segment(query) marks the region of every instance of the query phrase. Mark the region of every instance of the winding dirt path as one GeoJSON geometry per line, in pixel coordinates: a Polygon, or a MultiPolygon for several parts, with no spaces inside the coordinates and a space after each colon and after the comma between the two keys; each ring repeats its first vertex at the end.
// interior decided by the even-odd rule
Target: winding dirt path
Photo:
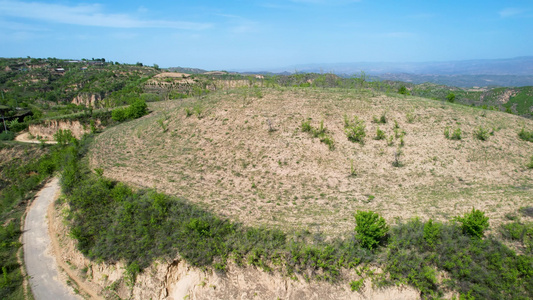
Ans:
{"type": "MultiPolygon", "coordinates": [[[[24,133],[17,135],[15,138],[16,141],[28,143],[33,143],[37,144],[41,143],[39,140],[35,139],[31,139],[29,134],[28,132],[24,132],[24,133]]],[[[57,144],[57,141],[44,141],[45,144],[57,144]]]]}
{"type": "Polygon", "coordinates": [[[64,284],[60,280],[55,258],[50,251],[51,240],[48,233],[47,210],[50,205],[59,194],[60,191],[57,177],[46,184],[42,190],[40,191],[30,207],[25,219],[23,236],[24,252],[24,258],[32,292],[36,300],[45,299],[83,299],[75,294],[64,284]]]}
{"type": "Polygon", "coordinates": [[[58,271],[58,267],[67,274],[70,280],[75,282],[77,288],[86,294],[92,299],[101,299],[96,293],[89,288],[72,272],[67,264],[58,257],[59,244],[56,237],[56,233],[50,231],[48,220],[55,201],[60,195],[59,179],[57,177],[50,180],[41,190],[29,208],[26,217],[24,225],[23,241],[24,247],[24,259],[29,280],[32,292],[36,300],[57,300],[84,299],[80,296],[75,294],[72,288],[68,287],[64,282],[62,274],[58,271]]]}

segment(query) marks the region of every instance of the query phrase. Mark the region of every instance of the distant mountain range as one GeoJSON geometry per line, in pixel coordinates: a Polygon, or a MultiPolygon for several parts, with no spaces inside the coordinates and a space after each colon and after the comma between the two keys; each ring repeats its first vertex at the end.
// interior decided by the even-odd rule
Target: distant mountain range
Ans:
{"type": "Polygon", "coordinates": [[[509,87],[514,86],[533,86],[533,56],[504,59],[487,59],[439,62],[408,62],[404,63],[392,62],[372,62],[304,64],[244,73],[272,73],[279,74],[302,73],[332,73],[342,76],[360,76],[361,72],[372,77],[384,80],[392,80],[419,83],[429,82],[446,85],[461,87],[469,87],[478,86],[482,87],[493,86],[509,87]]]}
{"type": "MultiPolygon", "coordinates": [[[[289,75],[295,73],[332,73],[342,76],[360,76],[362,71],[369,76],[383,80],[389,80],[409,82],[417,84],[426,82],[461,87],[493,87],[497,86],[506,87],[533,86],[533,56],[526,56],[506,59],[487,59],[439,62],[408,62],[404,63],[392,62],[368,62],[303,64],[277,68],[258,70],[233,70],[240,73],[253,74],[266,74],[289,75]]],[[[203,73],[207,71],[201,69],[176,67],[168,69],[175,72],[194,73],[203,73]]]]}
{"type": "Polygon", "coordinates": [[[443,75],[533,75],[533,56],[505,59],[488,59],[439,62],[408,62],[404,63],[390,62],[365,62],[343,63],[305,64],[297,65],[265,71],[278,73],[283,72],[311,72],[315,73],[326,72],[331,72],[337,74],[358,74],[362,71],[370,75],[378,75],[388,73],[397,73],[443,75]]]}

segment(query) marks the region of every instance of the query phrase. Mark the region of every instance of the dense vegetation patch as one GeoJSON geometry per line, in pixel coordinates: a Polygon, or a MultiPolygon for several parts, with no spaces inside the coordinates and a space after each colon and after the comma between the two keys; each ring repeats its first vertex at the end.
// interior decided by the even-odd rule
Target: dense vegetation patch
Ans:
{"type": "Polygon", "coordinates": [[[59,151],[57,147],[49,149],[39,145],[23,145],[7,143],[0,143],[0,150],[2,154],[2,161],[0,161],[0,225],[0,270],[0,299],[24,299],[23,278],[20,265],[17,258],[17,253],[22,246],[19,240],[22,233],[21,228],[21,217],[24,212],[27,201],[33,196],[33,192],[54,172],[59,151]]]}

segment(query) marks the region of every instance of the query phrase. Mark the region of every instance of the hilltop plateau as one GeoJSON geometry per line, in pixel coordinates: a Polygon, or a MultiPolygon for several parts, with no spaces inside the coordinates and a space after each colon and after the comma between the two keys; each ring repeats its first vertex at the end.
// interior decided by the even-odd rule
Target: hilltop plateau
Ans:
{"type": "Polygon", "coordinates": [[[475,207],[485,211],[494,225],[499,224],[506,215],[531,201],[532,171],[526,167],[533,152],[533,144],[517,137],[520,129],[533,130],[533,124],[530,120],[503,113],[402,95],[377,93],[367,90],[281,88],[241,89],[217,92],[203,97],[154,103],[149,107],[154,112],[143,118],[111,128],[97,137],[89,155],[92,168],[104,168],[106,177],[185,198],[209,210],[249,225],[267,225],[288,230],[324,231],[330,234],[352,231],[353,213],[358,210],[375,210],[391,222],[398,218],[405,220],[415,216],[444,220],[475,207]],[[360,143],[350,141],[346,135],[345,118],[349,122],[358,117],[367,134],[360,143]],[[331,140],[331,146],[301,129],[303,121],[318,129],[320,125],[331,140]],[[455,131],[461,132],[455,139],[450,138],[455,131]],[[377,130],[384,132],[378,140],[377,130]]]}

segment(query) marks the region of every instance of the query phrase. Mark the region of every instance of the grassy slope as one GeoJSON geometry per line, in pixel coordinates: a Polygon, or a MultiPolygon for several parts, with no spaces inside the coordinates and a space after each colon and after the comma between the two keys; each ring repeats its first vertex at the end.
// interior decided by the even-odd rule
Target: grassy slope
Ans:
{"type": "Polygon", "coordinates": [[[533,144],[517,139],[519,128],[533,129],[532,121],[507,114],[411,97],[388,96],[350,90],[349,89],[262,89],[263,98],[255,91],[242,89],[211,94],[202,100],[190,99],[152,104],[153,113],[141,119],[112,128],[98,137],[90,153],[93,168],[102,167],[106,176],[145,187],[155,187],[160,191],[185,197],[215,212],[249,224],[264,224],[285,229],[306,228],[334,233],[353,230],[352,213],[358,209],[373,209],[392,221],[395,217],[408,218],[416,215],[444,220],[476,207],[486,211],[493,225],[498,224],[506,213],[515,211],[519,206],[531,205],[532,171],[525,167],[533,151],[533,144]],[[394,119],[406,133],[402,159],[403,167],[393,167],[394,154],[399,146],[399,139],[393,139],[393,146],[388,146],[386,141],[373,139],[378,125],[389,136],[393,135],[394,119]],[[345,114],[364,119],[367,131],[366,143],[362,146],[348,141],[343,128],[345,114]],[[335,141],[335,149],[331,151],[317,139],[301,131],[301,121],[312,117],[311,124],[316,127],[322,120],[335,141]],[[461,128],[463,140],[455,141],[446,139],[443,133],[446,126],[461,128]],[[480,126],[495,132],[487,141],[476,140],[472,133],[480,126]],[[387,114],[388,124],[375,124],[370,121],[383,113],[387,114]],[[201,111],[200,118],[194,114],[186,118],[184,108],[201,111]],[[353,161],[357,176],[350,176],[351,161],[353,161]],[[275,131],[270,131],[269,121],[275,131]]]}

